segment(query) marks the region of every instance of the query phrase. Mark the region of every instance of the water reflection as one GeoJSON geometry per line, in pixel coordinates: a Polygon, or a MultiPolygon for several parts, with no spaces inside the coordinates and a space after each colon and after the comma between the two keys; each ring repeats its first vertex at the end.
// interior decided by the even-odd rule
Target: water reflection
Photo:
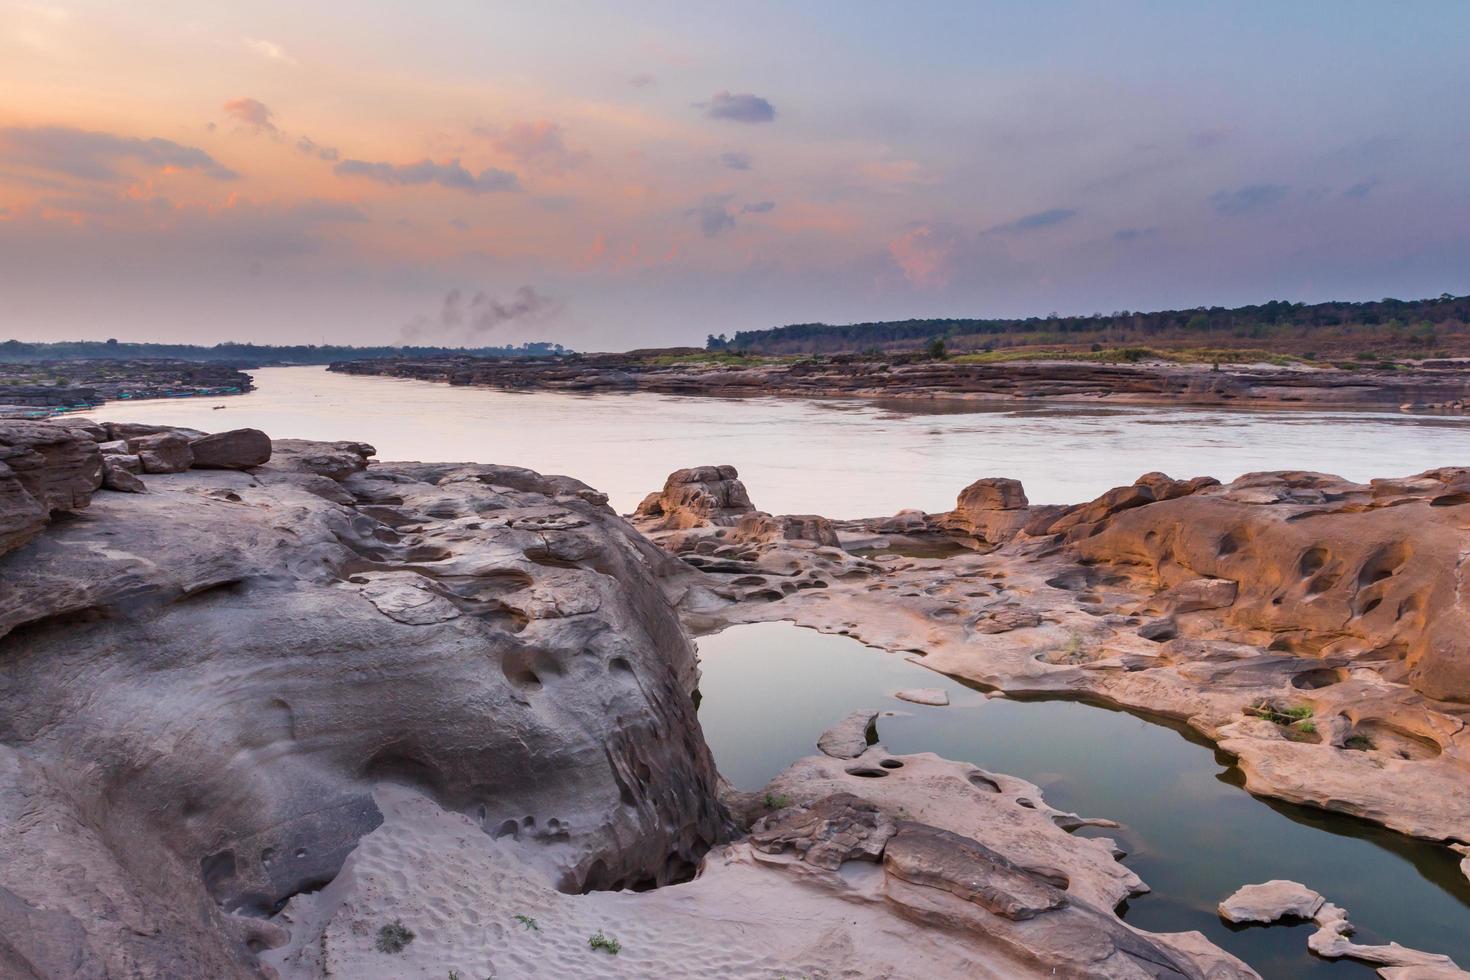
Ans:
{"type": "Polygon", "coordinates": [[[1240,790],[1240,774],[1202,738],[1182,725],[1073,701],[989,699],[977,689],[846,637],[824,635],[781,622],[733,628],[699,640],[702,673],[699,717],[722,773],[742,789],[757,789],[797,757],[812,753],[819,732],[855,708],[878,708],[881,740],[895,753],[927,751],[1036,781],[1054,806],[1122,821],[1123,829],[1095,832],[1116,838],[1129,855],[1125,861],[1155,890],[1128,903],[1126,918],[1139,927],[1157,931],[1199,930],[1268,977],[1345,977],[1374,975],[1357,963],[1319,961],[1305,951],[1306,927],[1231,929],[1217,917],[1215,905],[1242,884],[1283,877],[1302,881],[1349,910],[1363,943],[1395,941],[1470,961],[1470,884],[1459,874],[1455,854],[1349,817],[1258,799],[1240,790]],[[927,708],[895,700],[893,691],[915,686],[942,687],[952,700],[948,708],[927,708]]]}

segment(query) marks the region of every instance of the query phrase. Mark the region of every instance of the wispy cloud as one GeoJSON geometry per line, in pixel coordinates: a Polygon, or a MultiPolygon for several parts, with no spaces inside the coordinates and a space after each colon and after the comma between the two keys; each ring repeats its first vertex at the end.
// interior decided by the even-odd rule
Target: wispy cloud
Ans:
{"type": "Polygon", "coordinates": [[[276,44],[266,40],[246,37],[243,42],[247,50],[264,59],[285,64],[296,64],[295,59],[290,57],[283,48],[276,44]]]}
{"type": "Polygon", "coordinates": [[[775,201],[759,201],[746,204],[740,209],[742,214],[759,214],[771,212],[777,207],[775,201]]]}
{"type": "Polygon", "coordinates": [[[716,92],[707,103],[700,104],[708,118],[747,123],[758,123],[771,122],[775,119],[776,113],[774,106],[765,98],[748,93],[731,93],[727,91],[716,92]]]}
{"type": "Polygon", "coordinates": [[[338,175],[360,177],[395,186],[435,185],[474,194],[519,190],[519,181],[514,173],[489,167],[475,174],[463,167],[457,158],[441,164],[428,159],[409,164],[397,164],[350,159],[339,162],[333,169],[338,175]]]}
{"type": "Polygon", "coordinates": [[[991,227],[987,232],[997,234],[1022,233],[1055,226],[1072,220],[1080,213],[1074,208],[1053,208],[1023,216],[1013,221],[991,227]]]}
{"type": "Polygon", "coordinates": [[[1367,197],[1381,182],[1380,178],[1371,176],[1357,182],[1343,190],[1342,197],[1360,200],[1367,197]]]}
{"type": "Polygon", "coordinates": [[[257,130],[275,133],[277,128],[272,118],[273,112],[268,106],[256,99],[247,97],[238,97],[227,100],[222,107],[226,115],[238,122],[257,130]]]}
{"type": "Polygon", "coordinates": [[[476,133],[488,139],[495,149],[524,166],[547,173],[558,174],[581,167],[590,158],[587,152],[568,148],[561,125],[545,120],[515,122],[505,127],[476,127],[476,133]]]}
{"type": "Polygon", "coordinates": [[[511,321],[543,321],[557,316],[562,311],[562,303],[539,292],[532,286],[524,285],[515,290],[511,298],[503,300],[481,290],[468,297],[459,288],[446,293],[436,316],[419,315],[403,327],[402,335],[405,340],[416,340],[435,335],[449,335],[474,340],[511,321]]]}
{"type": "Polygon", "coordinates": [[[633,87],[638,88],[645,88],[653,86],[657,84],[657,80],[655,76],[649,73],[636,73],[628,78],[628,84],[633,87]]]}
{"type": "Polygon", "coordinates": [[[741,151],[730,151],[721,154],[719,158],[721,163],[725,168],[733,170],[751,170],[753,163],[752,157],[749,153],[741,151]]]}
{"type": "Polygon", "coordinates": [[[296,148],[303,153],[314,156],[324,161],[338,161],[340,152],[335,147],[325,146],[317,143],[308,136],[300,136],[296,141],[296,148]]]}
{"type": "Polygon", "coordinates": [[[0,158],[11,163],[87,180],[114,181],[124,176],[118,168],[124,161],[131,161],[152,169],[195,170],[217,180],[234,180],[240,175],[218,162],[204,150],[160,138],[144,139],[63,127],[11,128],[0,129],[0,158]]]}
{"type": "Polygon", "coordinates": [[[1157,234],[1157,229],[1153,227],[1146,228],[1127,228],[1116,231],[1112,236],[1114,240],[1122,242],[1131,242],[1146,238],[1152,237],[1157,234]]]}
{"type": "Polygon", "coordinates": [[[695,217],[705,237],[711,239],[731,230],[736,226],[735,216],[730,207],[733,195],[728,194],[706,195],[700,204],[685,213],[695,217]]]}
{"type": "Polygon", "coordinates": [[[1218,191],[1208,197],[1209,204],[1219,213],[1227,215],[1238,215],[1270,208],[1282,202],[1288,196],[1290,189],[1288,185],[1264,184],[1251,184],[1234,189],[1218,191]]]}

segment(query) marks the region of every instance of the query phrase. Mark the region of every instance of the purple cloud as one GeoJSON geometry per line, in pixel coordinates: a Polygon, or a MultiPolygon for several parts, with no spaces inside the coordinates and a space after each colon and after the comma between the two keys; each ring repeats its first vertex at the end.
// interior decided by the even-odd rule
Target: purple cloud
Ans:
{"type": "Polygon", "coordinates": [[[741,209],[741,214],[758,214],[771,212],[777,207],[774,201],[760,201],[746,204],[741,209]]]}
{"type": "Polygon", "coordinates": [[[1291,189],[1285,185],[1261,184],[1251,184],[1232,190],[1221,190],[1209,196],[1208,202],[1219,213],[1227,215],[1239,215],[1272,207],[1285,199],[1291,189]]]}
{"type": "Polygon", "coordinates": [[[335,173],[345,176],[359,176],[382,183],[395,186],[434,185],[475,194],[519,190],[519,181],[515,173],[487,167],[477,175],[464,168],[457,158],[442,164],[428,159],[405,165],[349,159],[340,162],[334,168],[335,173]]]}
{"type": "Polygon", "coordinates": [[[1079,213],[1076,209],[1066,208],[1054,208],[1023,216],[1011,222],[995,226],[987,230],[991,233],[1022,233],[1062,224],[1075,218],[1079,213]]]}
{"type": "Polygon", "coordinates": [[[124,160],[136,161],[148,167],[161,169],[166,167],[195,170],[217,180],[234,180],[240,175],[219,163],[205,151],[161,138],[143,139],[63,127],[11,127],[0,129],[0,158],[29,167],[87,180],[114,181],[122,177],[116,166],[124,160]]]}
{"type": "Polygon", "coordinates": [[[729,151],[721,154],[719,160],[725,168],[733,170],[748,170],[752,168],[753,161],[750,154],[742,151],[729,151]]]}
{"type": "Polygon", "coordinates": [[[712,239],[735,228],[736,222],[735,216],[729,206],[733,196],[729,194],[706,195],[700,205],[690,209],[685,213],[695,217],[705,237],[712,239]]]}
{"type": "Polygon", "coordinates": [[[748,93],[731,93],[727,91],[716,92],[708,103],[703,104],[705,117],[745,123],[760,123],[773,121],[776,113],[773,105],[767,99],[748,93]]]}
{"type": "Polygon", "coordinates": [[[234,120],[252,128],[268,132],[275,132],[277,128],[274,123],[272,110],[262,102],[253,98],[237,97],[226,101],[222,107],[224,112],[234,120]]]}

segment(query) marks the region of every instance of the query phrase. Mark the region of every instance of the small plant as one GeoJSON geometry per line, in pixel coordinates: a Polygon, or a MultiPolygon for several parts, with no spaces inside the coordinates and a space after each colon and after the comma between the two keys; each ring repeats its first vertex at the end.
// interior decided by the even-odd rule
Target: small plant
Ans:
{"type": "Polygon", "coordinates": [[[589,946],[594,950],[601,950],[616,956],[621,950],[621,945],[617,939],[604,935],[603,931],[600,929],[588,939],[589,946]]]}
{"type": "Polygon", "coordinates": [[[1300,732],[1308,734],[1316,734],[1316,728],[1315,723],[1310,719],[1304,719],[1295,723],[1295,726],[1300,732]]]}
{"type": "Polygon", "coordinates": [[[523,926],[526,930],[539,932],[539,925],[534,917],[519,913],[514,915],[514,919],[523,926]]]}
{"type": "Polygon", "coordinates": [[[774,794],[767,792],[764,797],[765,806],[770,809],[775,810],[783,809],[791,805],[792,802],[790,797],[784,794],[774,794]]]}
{"type": "Polygon", "coordinates": [[[1364,734],[1358,733],[1348,735],[1344,742],[1344,747],[1348,749],[1362,751],[1369,751],[1375,749],[1376,745],[1370,737],[1364,734]]]}
{"type": "Polygon", "coordinates": [[[378,951],[387,954],[399,954],[415,939],[415,933],[396,918],[394,921],[381,927],[378,931],[375,946],[378,951]]]}

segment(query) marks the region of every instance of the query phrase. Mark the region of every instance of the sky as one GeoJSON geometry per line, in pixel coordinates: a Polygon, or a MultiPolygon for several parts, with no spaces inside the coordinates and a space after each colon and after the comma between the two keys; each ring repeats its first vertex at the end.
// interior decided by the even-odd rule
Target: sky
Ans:
{"type": "Polygon", "coordinates": [[[235,3],[0,0],[0,338],[158,340],[176,342],[503,344],[546,338],[586,351],[703,343],[705,336],[786,324],[941,316],[1015,316],[1470,293],[1470,2],[1113,0],[1001,2],[611,3],[339,0],[235,3]]]}

